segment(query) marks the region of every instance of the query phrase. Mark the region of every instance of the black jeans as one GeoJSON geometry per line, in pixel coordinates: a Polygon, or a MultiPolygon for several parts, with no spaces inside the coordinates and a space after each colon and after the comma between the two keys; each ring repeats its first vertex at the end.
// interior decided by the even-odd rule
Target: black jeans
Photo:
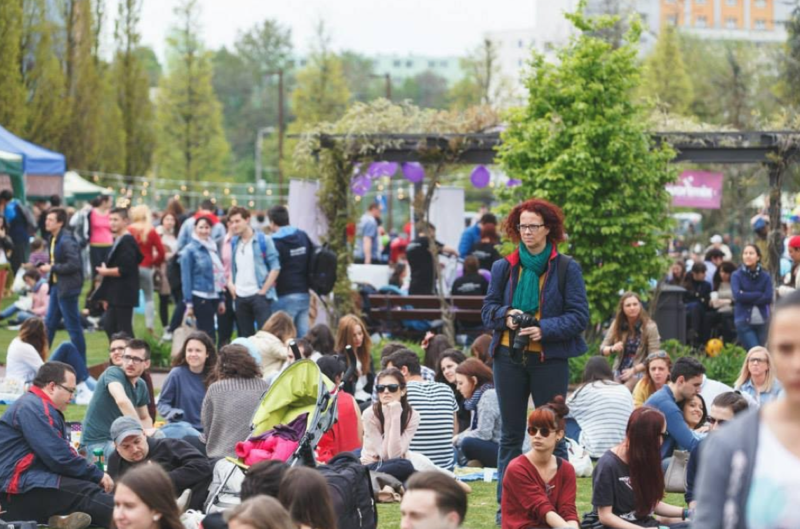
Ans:
{"type": "Polygon", "coordinates": [[[164,330],[168,330],[169,318],[169,312],[170,294],[163,294],[159,293],[159,314],[161,323],[164,330]]]}
{"type": "Polygon", "coordinates": [[[176,289],[171,287],[172,296],[175,303],[175,307],[169,326],[168,331],[171,333],[175,331],[182,323],[186,307],[183,298],[183,294],[180,288],[176,289]]]}
{"type": "MultiPolygon", "coordinates": [[[[522,453],[522,445],[526,434],[529,396],[533,399],[534,406],[543,406],[560,394],[566,397],[569,380],[569,365],[567,359],[547,358],[542,362],[538,353],[524,354],[521,362],[511,358],[509,347],[499,346],[494,356],[493,365],[494,381],[498,399],[501,421],[501,437],[498,458],[498,478],[497,497],[499,505],[501,499],[503,474],[507,465],[522,453]]],[[[555,455],[567,460],[568,456],[565,442],[561,441],[556,447],[555,455]]]]}
{"type": "Polygon", "coordinates": [[[104,329],[110,341],[112,334],[119,332],[126,332],[129,336],[134,337],[132,321],[134,307],[122,307],[109,304],[105,316],[104,329]]]}
{"type": "Polygon", "coordinates": [[[223,292],[225,305],[225,313],[221,315],[217,314],[217,324],[219,335],[217,343],[217,350],[230,343],[236,321],[236,317],[234,311],[233,299],[227,289],[223,292]]]}
{"type": "Polygon", "coordinates": [[[238,333],[238,337],[249,337],[262,328],[264,324],[270,316],[270,302],[265,296],[258,294],[247,297],[237,297],[235,301],[235,310],[238,333]]]}
{"type": "Polygon", "coordinates": [[[76,512],[85,512],[91,516],[93,526],[99,526],[107,528],[111,526],[114,503],[112,494],[106,494],[99,485],[92,482],[62,476],[59,489],[43,488],[35,488],[23,494],[14,495],[4,494],[2,505],[7,512],[3,515],[3,519],[24,521],[33,520],[40,524],[46,524],[49,518],[54,515],[66,515],[76,512]]]}
{"type": "Polygon", "coordinates": [[[214,343],[216,343],[216,337],[215,316],[217,312],[220,299],[207,299],[196,296],[192,296],[193,310],[197,329],[206,332],[214,343]]]}
{"type": "Polygon", "coordinates": [[[28,238],[26,237],[21,239],[15,240],[12,239],[13,243],[13,247],[12,254],[9,261],[10,261],[12,271],[14,276],[22,264],[28,262],[30,244],[28,238]]]}
{"type": "Polygon", "coordinates": [[[415,471],[411,462],[407,459],[399,458],[395,458],[374,463],[367,465],[368,470],[382,472],[391,475],[404,484],[415,471]]]}

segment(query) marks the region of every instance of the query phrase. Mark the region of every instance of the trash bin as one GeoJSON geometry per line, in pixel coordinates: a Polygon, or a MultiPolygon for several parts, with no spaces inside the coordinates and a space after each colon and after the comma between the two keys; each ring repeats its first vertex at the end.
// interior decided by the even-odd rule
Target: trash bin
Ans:
{"type": "Polygon", "coordinates": [[[653,317],[656,322],[662,342],[671,339],[677,340],[684,344],[686,343],[686,315],[685,306],[683,300],[686,289],[672,285],[662,285],[660,291],[655,308],[653,312],[653,317]]]}

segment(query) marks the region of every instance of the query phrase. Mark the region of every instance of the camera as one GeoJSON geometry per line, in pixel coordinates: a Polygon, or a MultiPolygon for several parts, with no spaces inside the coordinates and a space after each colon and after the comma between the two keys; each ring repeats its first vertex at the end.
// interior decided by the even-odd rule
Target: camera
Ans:
{"type": "MultiPolygon", "coordinates": [[[[516,313],[511,316],[512,322],[518,326],[518,331],[524,328],[539,327],[539,321],[534,315],[522,312],[523,313],[516,313]]],[[[514,359],[521,359],[523,351],[527,348],[530,341],[529,337],[520,335],[517,330],[517,332],[514,337],[511,349],[511,354],[514,359]]]]}

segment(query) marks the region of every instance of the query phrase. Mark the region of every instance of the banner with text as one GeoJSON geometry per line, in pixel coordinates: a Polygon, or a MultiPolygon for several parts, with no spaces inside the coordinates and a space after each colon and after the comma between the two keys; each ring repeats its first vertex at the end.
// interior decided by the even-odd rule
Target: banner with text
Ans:
{"type": "Polygon", "coordinates": [[[721,208],[723,174],[701,171],[683,171],[677,182],[666,186],[667,191],[672,195],[672,205],[678,207],[688,207],[704,209],[717,209],[721,208]]]}

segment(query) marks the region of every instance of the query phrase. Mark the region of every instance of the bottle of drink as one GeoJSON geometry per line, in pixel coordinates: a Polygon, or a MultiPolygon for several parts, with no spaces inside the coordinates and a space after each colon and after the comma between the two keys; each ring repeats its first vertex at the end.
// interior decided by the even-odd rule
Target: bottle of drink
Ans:
{"type": "Polygon", "coordinates": [[[97,447],[92,450],[94,464],[102,471],[104,471],[104,453],[102,448],[97,447]]]}

